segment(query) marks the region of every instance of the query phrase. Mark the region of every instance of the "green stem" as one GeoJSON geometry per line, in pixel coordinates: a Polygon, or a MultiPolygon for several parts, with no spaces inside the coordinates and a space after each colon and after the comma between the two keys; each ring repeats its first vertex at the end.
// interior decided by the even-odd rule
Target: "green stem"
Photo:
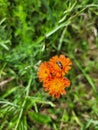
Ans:
{"type": "Polygon", "coordinates": [[[21,118],[23,114],[24,109],[27,99],[27,98],[29,95],[30,86],[32,81],[32,77],[30,77],[28,84],[26,89],[27,89],[25,98],[23,103],[22,106],[19,116],[16,126],[14,130],[18,130],[18,128],[21,118]]]}

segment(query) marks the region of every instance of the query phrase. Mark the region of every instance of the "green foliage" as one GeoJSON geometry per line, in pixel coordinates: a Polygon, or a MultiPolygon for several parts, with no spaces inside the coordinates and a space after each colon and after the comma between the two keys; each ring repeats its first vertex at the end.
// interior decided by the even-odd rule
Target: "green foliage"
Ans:
{"type": "Polygon", "coordinates": [[[98,0],[65,0],[67,1],[59,0],[54,0],[50,1],[44,0],[28,0],[0,0],[0,130],[44,130],[42,129],[51,130],[87,130],[85,129],[94,130],[98,130],[98,90],[97,86],[98,82],[98,36],[98,0]],[[38,67],[41,61],[48,60],[51,56],[60,54],[63,54],[71,58],[73,65],[72,69],[67,76],[71,79],[71,86],[67,90],[67,94],[59,99],[52,98],[48,94],[44,92],[42,85],[38,80],[37,73],[38,67]]]}
{"type": "Polygon", "coordinates": [[[28,115],[32,121],[36,121],[37,123],[46,124],[50,122],[51,122],[51,118],[47,115],[39,114],[40,113],[30,112],[29,110],[28,115]]]}

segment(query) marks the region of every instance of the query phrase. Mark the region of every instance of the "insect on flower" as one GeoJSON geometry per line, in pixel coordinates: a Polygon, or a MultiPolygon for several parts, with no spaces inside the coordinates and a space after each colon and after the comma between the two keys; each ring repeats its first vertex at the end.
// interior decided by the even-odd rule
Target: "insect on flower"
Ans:
{"type": "Polygon", "coordinates": [[[56,62],[56,63],[59,67],[59,68],[63,69],[63,66],[61,62],[59,61],[56,62]]]}

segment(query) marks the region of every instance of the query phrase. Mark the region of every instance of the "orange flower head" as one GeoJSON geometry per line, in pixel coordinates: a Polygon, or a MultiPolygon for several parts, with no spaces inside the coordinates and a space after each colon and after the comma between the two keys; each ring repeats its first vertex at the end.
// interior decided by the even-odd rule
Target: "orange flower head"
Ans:
{"type": "Polygon", "coordinates": [[[41,63],[41,64],[38,71],[38,75],[40,82],[47,80],[49,80],[51,78],[51,74],[49,64],[48,62],[45,62],[41,63]]]}
{"type": "Polygon", "coordinates": [[[71,68],[72,63],[69,58],[67,58],[63,55],[58,56],[60,57],[56,56],[52,57],[49,62],[51,66],[51,72],[58,77],[64,76],[64,75],[68,73],[68,72],[71,68]]]}
{"type": "Polygon", "coordinates": [[[43,85],[45,89],[45,91],[49,91],[49,93],[50,95],[55,97],[58,98],[60,97],[60,93],[62,95],[66,94],[65,88],[69,86],[70,84],[70,82],[67,78],[63,77],[61,78],[55,78],[50,81],[45,81],[43,85]]]}
{"type": "Polygon", "coordinates": [[[41,64],[38,70],[38,75],[40,82],[43,82],[43,86],[46,92],[47,91],[48,91],[50,95],[55,97],[57,98],[61,97],[59,96],[62,95],[66,94],[65,88],[69,86],[70,86],[70,81],[66,78],[64,77],[68,72],[71,68],[72,63],[70,59],[65,57],[64,55],[60,55],[59,57],[57,56],[53,56],[47,63],[46,61],[42,63],[41,64]]]}

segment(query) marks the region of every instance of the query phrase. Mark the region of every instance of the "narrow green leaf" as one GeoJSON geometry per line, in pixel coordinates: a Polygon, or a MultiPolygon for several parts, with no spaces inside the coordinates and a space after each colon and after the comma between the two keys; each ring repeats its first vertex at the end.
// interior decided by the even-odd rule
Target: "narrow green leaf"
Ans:
{"type": "Polygon", "coordinates": [[[28,114],[29,118],[33,121],[38,122],[36,123],[46,124],[50,122],[51,122],[51,118],[47,115],[37,113],[29,111],[28,114]]]}
{"type": "Polygon", "coordinates": [[[18,87],[16,87],[12,88],[12,89],[7,91],[3,96],[2,98],[5,98],[12,94],[13,92],[17,91],[18,87]]]}
{"type": "Polygon", "coordinates": [[[85,71],[76,59],[75,62],[85,77],[91,86],[94,92],[96,93],[96,88],[94,84],[92,79],[91,78],[85,71]]]}

